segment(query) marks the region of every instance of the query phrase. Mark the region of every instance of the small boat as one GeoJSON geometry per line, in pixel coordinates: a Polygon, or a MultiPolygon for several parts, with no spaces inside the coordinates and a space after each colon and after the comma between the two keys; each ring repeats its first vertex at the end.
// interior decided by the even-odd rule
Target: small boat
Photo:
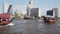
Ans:
{"type": "Polygon", "coordinates": [[[44,17],[44,22],[49,23],[55,23],[56,22],[56,18],[46,17],[44,17]]]}
{"type": "Polygon", "coordinates": [[[8,14],[2,13],[4,14],[0,14],[0,26],[6,25],[10,23],[9,17],[10,19],[10,14],[8,14]]]}

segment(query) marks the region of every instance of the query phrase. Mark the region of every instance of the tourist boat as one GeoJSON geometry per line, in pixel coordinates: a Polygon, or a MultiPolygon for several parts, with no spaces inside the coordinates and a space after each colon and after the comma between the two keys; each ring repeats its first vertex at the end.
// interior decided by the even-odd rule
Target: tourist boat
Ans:
{"type": "Polygon", "coordinates": [[[56,22],[56,18],[46,17],[44,17],[44,22],[49,23],[55,23],[56,22]]]}
{"type": "Polygon", "coordinates": [[[9,24],[10,22],[9,18],[10,20],[10,14],[2,13],[4,14],[0,14],[0,26],[9,24]]]}

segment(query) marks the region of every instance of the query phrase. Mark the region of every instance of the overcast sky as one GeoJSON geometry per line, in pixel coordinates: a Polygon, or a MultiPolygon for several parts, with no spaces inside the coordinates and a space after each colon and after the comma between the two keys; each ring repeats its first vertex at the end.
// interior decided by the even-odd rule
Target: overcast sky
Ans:
{"type": "MultiPolygon", "coordinates": [[[[38,7],[41,8],[42,15],[45,15],[46,10],[49,10],[53,8],[59,8],[60,6],[60,0],[34,0],[34,7],[38,7]]],[[[7,2],[7,3],[12,5],[16,7],[16,9],[17,7],[19,11],[21,11],[26,12],[26,8],[29,1],[30,0],[0,0],[0,12],[2,12],[3,4],[3,2],[7,2]]]]}

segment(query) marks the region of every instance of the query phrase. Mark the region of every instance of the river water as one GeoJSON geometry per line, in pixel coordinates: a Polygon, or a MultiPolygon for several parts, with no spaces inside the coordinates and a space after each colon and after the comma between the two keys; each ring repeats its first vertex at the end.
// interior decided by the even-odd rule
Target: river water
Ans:
{"type": "Polygon", "coordinates": [[[0,34],[60,34],[60,20],[59,19],[55,22],[57,23],[51,24],[47,24],[45,23],[41,20],[37,20],[31,19],[33,20],[14,20],[10,23],[12,23],[15,25],[9,26],[0,27],[0,34]]]}

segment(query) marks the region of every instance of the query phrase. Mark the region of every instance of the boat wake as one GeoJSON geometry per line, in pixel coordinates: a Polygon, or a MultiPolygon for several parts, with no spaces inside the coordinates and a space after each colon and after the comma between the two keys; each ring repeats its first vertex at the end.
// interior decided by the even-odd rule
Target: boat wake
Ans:
{"type": "Polygon", "coordinates": [[[9,23],[9,24],[1,26],[0,27],[10,26],[14,26],[14,23],[9,23]]]}

